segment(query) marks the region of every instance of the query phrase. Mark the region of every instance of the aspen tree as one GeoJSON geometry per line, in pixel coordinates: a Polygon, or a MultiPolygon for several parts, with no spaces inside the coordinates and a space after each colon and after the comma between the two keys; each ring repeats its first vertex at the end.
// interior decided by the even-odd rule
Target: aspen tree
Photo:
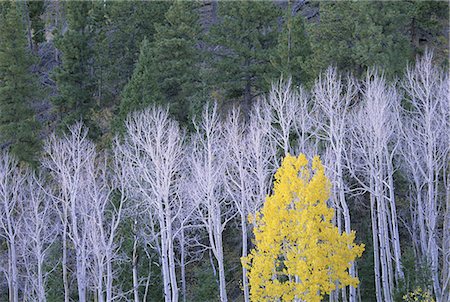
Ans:
{"type": "Polygon", "coordinates": [[[273,194],[268,196],[262,210],[255,215],[256,226],[254,231],[256,248],[251,251],[249,256],[242,259],[243,263],[247,266],[250,286],[251,300],[256,301],[268,300],[273,301],[321,301],[324,296],[336,288],[336,284],[340,288],[350,285],[356,287],[359,283],[358,279],[349,275],[349,270],[354,260],[362,255],[364,245],[354,243],[355,237],[355,232],[341,234],[336,226],[332,222],[334,210],[327,206],[326,202],[330,196],[331,185],[325,174],[324,168],[318,156],[313,159],[311,169],[305,155],[295,157],[287,155],[276,173],[273,194]]]}

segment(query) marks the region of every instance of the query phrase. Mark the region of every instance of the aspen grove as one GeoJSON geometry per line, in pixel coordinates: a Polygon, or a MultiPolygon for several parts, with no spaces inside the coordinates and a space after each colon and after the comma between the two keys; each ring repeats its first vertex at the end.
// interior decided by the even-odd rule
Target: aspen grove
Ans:
{"type": "Polygon", "coordinates": [[[372,69],[360,80],[331,66],[322,72],[310,90],[285,78],[273,83],[270,92],[251,102],[251,106],[225,106],[223,102],[210,101],[193,120],[191,129],[181,127],[173,117],[170,108],[154,106],[130,113],[124,121],[124,131],[106,146],[98,146],[90,139],[88,127],[81,120],[62,133],[55,133],[46,138],[37,168],[19,163],[7,150],[0,153],[0,300],[19,301],[196,301],[191,286],[195,269],[206,268],[211,272],[213,292],[210,301],[341,301],[361,301],[361,291],[373,289],[376,302],[389,302],[413,296],[417,287],[438,302],[449,302],[450,276],[449,78],[447,72],[434,65],[432,52],[426,52],[395,81],[388,80],[381,69],[372,69]],[[286,218],[290,201],[281,209],[274,203],[285,187],[294,184],[299,169],[303,169],[306,204],[298,207],[309,209],[286,218]],[[264,270],[265,282],[260,283],[255,271],[266,264],[257,254],[274,242],[288,255],[280,260],[278,251],[264,255],[277,263],[284,277],[273,277],[273,271],[264,270]],[[298,240],[297,250],[302,245],[311,247],[327,238],[329,245],[321,244],[323,250],[293,255],[283,240],[288,237],[298,240]],[[271,224],[272,238],[262,237],[261,229],[271,224]],[[317,258],[328,251],[336,253],[325,262],[317,258]],[[230,241],[237,251],[231,260],[230,241]],[[313,164],[314,174],[307,166],[309,159],[313,164]],[[368,214],[363,222],[358,210],[368,214]],[[332,276],[325,274],[335,266],[332,276]],[[241,287],[233,286],[236,277],[241,287]],[[292,178],[283,181],[283,173],[292,178]],[[419,282],[421,271],[425,281],[419,282]],[[287,225],[277,225],[284,219],[287,225]]]}

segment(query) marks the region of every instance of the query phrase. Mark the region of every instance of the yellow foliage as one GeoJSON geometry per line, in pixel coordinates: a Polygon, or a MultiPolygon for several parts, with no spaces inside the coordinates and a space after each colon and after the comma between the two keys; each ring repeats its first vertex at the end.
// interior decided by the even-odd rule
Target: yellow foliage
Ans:
{"type": "Polygon", "coordinates": [[[430,291],[426,290],[425,291],[420,288],[416,288],[413,292],[410,292],[403,296],[403,300],[407,302],[416,302],[414,301],[421,302],[435,302],[435,301],[430,291]]]}
{"type": "Polygon", "coordinates": [[[248,257],[242,258],[242,263],[248,270],[251,297],[251,301],[292,301],[297,298],[307,302],[321,301],[325,294],[328,294],[337,287],[341,288],[348,285],[357,286],[360,280],[350,277],[348,270],[355,259],[361,256],[365,246],[354,244],[355,233],[347,234],[340,234],[336,226],[332,222],[334,210],[328,207],[326,203],[330,195],[331,184],[325,175],[324,167],[317,155],[313,160],[311,169],[304,154],[297,157],[287,155],[275,175],[273,194],[267,197],[264,206],[254,219],[256,224],[254,231],[255,237],[255,249],[251,251],[248,257]]]}

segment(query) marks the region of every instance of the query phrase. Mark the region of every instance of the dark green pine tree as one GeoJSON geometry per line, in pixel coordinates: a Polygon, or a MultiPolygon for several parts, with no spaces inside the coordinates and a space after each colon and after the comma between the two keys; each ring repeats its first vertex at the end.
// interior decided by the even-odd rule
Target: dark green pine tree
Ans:
{"type": "Polygon", "coordinates": [[[448,64],[449,59],[448,54],[449,36],[443,28],[448,28],[448,24],[450,9],[450,2],[446,1],[415,1],[410,4],[410,11],[409,15],[410,19],[409,27],[407,31],[410,34],[411,46],[415,55],[422,55],[426,48],[434,50],[434,57],[437,63],[443,62],[444,64],[448,64]]]}
{"type": "Polygon", "coordinates": [[[116,129],[120,129],[122,122],[128,113],[149,106],[150,104],[169,105],[171,114],[183,125],[187,125],[193,110],[194,100],[200,86],[200,56],[198,45],[201,31],[195,7],[195,2],[181,1],[175,1],[165,15],[165,21],[161,24],[155,24],[156,32],[153,43],[145,39],[141,46],[140,55],[131,79],[124,89],[116,121],[116,129]]]}
{"type": "Polygon", "coordinates": [[[241,101],[244,109],[248,109],[252,100],[258,95],[266,90],[272,80],[273,67],[270,61],[274,54],[279,30],[278,21],[281,9],[270,1],[249,1],[237,2],[231,1],[229,2],[219,2],[218,16],[219,22],[212,27],[208,37],[208,41],[211,49],[211,64],[213,68],[212,81],[212,88],[226,99],[241,101]]]}
{"type": "Polygon", "coordinates": [[[57,36],[55,43],[61,55],[61,64],[54,73],[54,78],[58,88],[58,96],[52,99],[56,110],[60,118],[59,122],[63,128],[77,121],[83,120],[92,129],[94,125],[91,122],[90,117],[95,106],[94,94],[95,86],[95,82],[93,70],[92,29],[91,11],[93,3],[89,1],[69,1],[64,3],[66,18],[68,26],[67,30],[57,36]]]}
{"type": "Polygon", "coordinates": [[[304,17],[298,11],[295,15],[292,9],[291,1],[289,1],[283,20],[282,29],[278,37],[278,43],[275,51],[272,57],[272,63],[274,67],[275,79],[281,76],[284,78],[291,77],[295,84],[305,83],[309,81],[308,74],[304,67],[311,54],[311,49],[309,39],[306,32],[304,17]]]}
{"type": "Polygon", "coordinates": [[[318,74],[330,65],[334,65],[341,70],[353,72],[357,76],[363,75],[368,67],[377,66],[385,69],[386,74],[391,76],[401,74],[411,56],[411,50],[409,40],[406,34],[406,28],[408,24],[408,8],[409,4],[405,1],[388,2],[376,1],[343,1],[339,2],[319,2],[320,21],[311,23],[308,30],[311,40],[313,55],[306,65],[306,69],[311,73],[310,78],[315,79],[318,74]]]}
{"type": "Polygon", "coordinates": [[[161,24],[155,25],[156,29],[155,40],[153,44],[153,53],[155,62],[157,82],[165,102],[169,104],[171,114],[183,125],[187,124],[192,114],[194,100],[198,94],[201,86],[200,70],[201,66],[200,57],[199,43],[201,36],[201,28],[199,22],[199,17],[196,9],[198,4],[194,2],[176,0],[165,15],[165,21],[161,24]]]}
{"type": "Polygon", "coordinates": [[[20,160],[25,161],[30,163],[34,163],[40,146],[38,137],[39,129],[39,123],[35,120],[35,116],[31,106],[33,101],[39,97],[39,86],[37,77],[32,71],[32,66],[36,61],[28,47],[27,36],[27,31],[23,16],[24,11],[20,4],[10,1],[0,3],[0,140],[1,148],[9,147],[11,152],[20,160]]]}
{"type": "Polygon", "coordinates": [[[155,62],[152,48],[150,42],[145,38],[141,44],[139,57],[132,76],[130,80],[125,87],[123,91],[120,106],[114,122],[114,127],[118,132],[123,131],[123,122],[128,114],[128,113],[145,108],[151,104],[162,104],[163,98],[158,85],[155,70],[155,62]]]}
{"type": "Polygon", "coordinates": [[[118,106],[123,89],[130,79],[139,56],[141,43],[145,37],[150,41],[154,41],[155,25],[163,22],[165,15],[171,3],[170,1],[141,1],[115,1],[97,2],[95,6],[94,17],[96,25],[95,46],[95,64],[96,90],[95,95],[102,107],[111,107],[118,106]]]}

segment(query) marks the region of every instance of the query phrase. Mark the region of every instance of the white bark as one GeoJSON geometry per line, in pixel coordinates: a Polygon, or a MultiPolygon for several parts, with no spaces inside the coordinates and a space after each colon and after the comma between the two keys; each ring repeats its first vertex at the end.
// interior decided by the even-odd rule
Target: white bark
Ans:
{"type": "MultiPolygon", "coordinates": [[[[229,113],[224,129],[224,139],[228,144],[227,149],[228,159],[225,171],[226,179],[225,186],[229,194],[235,205],[236,209],[239,214],[241,227],[242,249],[241,257],[247,257],[248,253],[248,243],[247,218],[250,213],[251,193],[251,180],[247,163],[249,155],[248,156],[250,146],[248,144],[245,135],[246,125],[242,122],[239,110],[235,108],[229,113]]],[[[244,301],[248,302],[250,298],[249,291],[249,287],[246,268],[242,266],[242,282],[244,293],[244,301]]]]}
{"type": "MultiPolygon", "coordinates": [[[[285,155],[294,151],[291,141],[296,130],[298,130],[295,124],[303,118],[298,116],[301,112],[300,109],[303,109],[304,94],[302,90],[298,92],[292,88],[292,84],[290,79],[285,82],[281,79],[278,83],[273,85],[268,97],[265,101],[268,107],[266,112],[270,114],[267,118],[270,118],[272,126],[271,134],[273,139],[285,155]]],[[[299,134],[303,135],[304,133],[299,134]]]]}
{"type": "Polygon", "coordinates": [[[67,226],[67,233],[68,238],[72,244],[75,252],[76,264],[76,274],[78,294],[78,299],[82,302],[86,301],[86,297],[88,285],[88,265],[90,265],[90,248],[88,243],[90,228],[90,224],[89,217],[92,211],[92,205],[90,201],[89,190],[85,189],[89,187],[90,180],[87,168],[95,162],[96,153],[94,144],[88,140],[86,131],[81,123],[77,123],[69,129],[69,133],[60,138],[54,135],[49,138],[45,144],[44,148],[46,159],[43,164],[50,172],[54,180],[58,190],[52,196],[58,209],[63,226],[67,226]]]}
{"type": "Polygon", "coordinates": [[[196,133],[192,139],[192,146],[188,153],[189,157],[191,186],[190,192],[192,201],[196,206],[196,212],[199,219],[208,233],[209,245],[217,261],[218,266],[220,298],[222,302],[226,302],[227,300],[225,273],[224,267],[222,234],[228,222],[235,216],[235,212],[233,204],[227,201],[224,183],[226,156],[223,149],[224,143],[222,129],[217,110],[217,105],[205,107],[200,123],[195,125],[196,129],[196,133]]]}
{"type": "MultiPolygon", "coordinates": [[[[348,113],[352,103],[358,91],[358,87],[356,82],[351,77],[347,77],[345,81],[340,77],[335,68],[329,68],[316,82],[313,91],[313,100],[316,107],[311,111],[315,113],[312,117],[316,130],[315,134],[318,139],[324,141],[335,159],[333,166],[328,168],[332,171],[331,180],[335,194],[338,200],[335,200],[335,206],[339,213],[339,207],[342,211],[344,222],[344,228],[346,233],[351,233],[350,214],[345,194],[344,171],[344,153],[346,145],[345,139],[348,123],[348,113]]],[[[356,289],[350,286],[349,293],[350,291],[349,302],[356,302],[356,289]]],[[[356,276],[354,264],[350,269],[350,274],[353,278],[356,276]]]]}
{"type": "Polygon", "coordinates": [[[6,242],[8,253],[7,269],[5,270],[8,283],[9,301],[15,302],[19,302],[19,275],[18,264],[19,256],[18,252],[19,248],[18,243],[20,229],[23,212],[23,204],[26,199],[22,187],[25,183],[25,173],[19,169],[17,161],[5,151],[0,154],[0,235],[6,242]]]}
{"type": "Polygon", "coordinates": [[[154,211],[159,228],[159,246],[163,277],[165,301],[178,301],[179,293],[175,268],[174,237],[174,221],[179,213],[181,206],[180,201],[176,195],[178,183],[176,174],[179,174],[183,151],[183,135],[180,131],[177,124],[169,118],[167,110],[162,110],[158,108],[152,108],[137,113],[131,114],[126,121],[127,136],[126,141],[126,146],[122,148],[122,152],[129,162],[132,169],[133,188],[138,191],[149,210],[154,211]]]}
{"type": "Polygon", "coordinates": [[[45,191],[43,181],[43,176],[38,176],[31,172],[27,176],[23,189],[25,192],[27,201],[24,205],[23,212],[23,219],[21,237],[21,241],[24,251],[24,258],[27,282],[30,284],[30,289],[23,294],[29,299],[41,302],[46,301],[46,293],[45,291],[48,278],[50,272],[45,272],[45,264],[51,264],[50,260],[48,256],[49,249],[56,240],[60,226],[56,211],[54,209],[50,198],[45,191]]]}
{"type": "Polygon", "coordinates": [[[449,125],[449,91],[448,74],[435,67],[432,62],[433,55],[428,51],[422,58],[417,60],[415,67],[407,70],[403,86],[410,104],[403,117],[404,140],[406,146],[403,155],[407,168],[421,174],[417,180],[419,185],[417,189],[423,200],[416,200],[419,213],[419,224],[421,235],[422,252],[430,268],[434,292],[437,302],[441,302],[443,295],[440,275],[442,254],[439,244],[439,209],[445,208],[445,200],[439,192],[439,180],[443,174],[444,163],[448,160],[449,144],[449,137],[448,133],[449,125]]]}

